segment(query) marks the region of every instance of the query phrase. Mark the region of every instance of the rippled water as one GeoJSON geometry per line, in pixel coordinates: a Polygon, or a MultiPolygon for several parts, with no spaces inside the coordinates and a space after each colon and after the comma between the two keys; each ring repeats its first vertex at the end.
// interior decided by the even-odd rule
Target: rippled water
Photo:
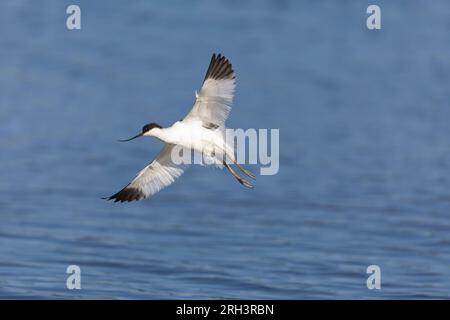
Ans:
{"type": "Polygon", "coordinates": [[[450,298],[450,105],[450,41],[450,6],[447,1],[378,1],[382,11],[382,31],[368,31],[365,26],[367,2],[353,1],[220,1],[167,2],[77,1],[82,11],[82,30],[69,32],[65,27],[66,1],[1,1],[0,14],[0,297],[57,298],[270,298],[279,299],[344,298],[450,298]],[[160,150],[162,144],[151,138],[119,145],[115,140],[132,135],[146,123],[155,122],[168,125],[184,116],[191,106],[212,52],[222,52],[232,61],[237,72],[238,88],[229,126],[239,128],[280,128],[280,172],[274,176],[259,176],[254,190],[245,190],[224,171],[193,167],[175,184],[149,200],[130,204],[115,204],[99,199],[119,189],[160,150]],[[82,290],[67,291],[65,270],[69,264],[79,265],[82,271],[82,290]],[[382,267],[382,290],[366,289],[366,267],[374,263],[382,267]]]}

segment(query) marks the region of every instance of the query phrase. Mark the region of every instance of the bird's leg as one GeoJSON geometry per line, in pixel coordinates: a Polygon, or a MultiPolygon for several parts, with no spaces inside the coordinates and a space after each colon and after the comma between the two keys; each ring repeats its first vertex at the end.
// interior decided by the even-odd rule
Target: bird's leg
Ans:
{"type": "Polygon", "coordinates": [[[226,162],[227,161],[223,161],[224,166],[227,168],[236,179],[239,183],[248,188],[253,188],[253,187],[249,182],[242,178],[237,175],[234,171],[226,162]]]}
{"type": "Polygon", "coordinates": [[[243,173],[250,177],[254,179],[256,179],[254,174],[250,172],[250,171],[246,169],[242,166],[233,158],[232,159],[233,161],[243,173]]]}
{"type": "MultiPolygon", "coordinates": [[[[219,148],[224,154],[234,162],[243,173],[250,177],[254,179],[256,179],[255,175],[248,170],[246,169],[242,166],[235,160],[234,156],[235,155],[231,156],[222,148],[219,148]]],[[[226,158],[225,156],[225,160],[226,162],[226,158]]]]}

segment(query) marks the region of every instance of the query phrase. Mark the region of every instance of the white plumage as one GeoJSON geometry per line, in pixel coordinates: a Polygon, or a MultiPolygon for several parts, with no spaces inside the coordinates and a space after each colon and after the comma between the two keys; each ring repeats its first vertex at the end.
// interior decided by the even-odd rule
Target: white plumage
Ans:
{"type": "Polygon", "coordinates": [[[235,78],[230,79],[220,79],[222,80],[209,79],[205,80],[201,89],[197,94],[197,99],[192,109],[184,119],[184,120],[195,119],[201,120],[201,121],[214,124],[220,127],[225,127],[225,122],[231,110],[231,105],[233,100],[235,85],[235,78]]]}

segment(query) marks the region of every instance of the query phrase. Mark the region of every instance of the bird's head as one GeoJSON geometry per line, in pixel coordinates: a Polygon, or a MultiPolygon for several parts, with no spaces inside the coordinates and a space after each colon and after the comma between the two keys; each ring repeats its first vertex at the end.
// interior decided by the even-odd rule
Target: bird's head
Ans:
{"type": "Polygon", "coordinates": [[[148,123],[150,124],[146,124],[142,129],[141,133],[140,133],[133,137],[125,140],[118,140],[121,142],[131,141],[132,140],[142,136],[155,136],[155,132],[163,127],[155,123],[148,123]]]}

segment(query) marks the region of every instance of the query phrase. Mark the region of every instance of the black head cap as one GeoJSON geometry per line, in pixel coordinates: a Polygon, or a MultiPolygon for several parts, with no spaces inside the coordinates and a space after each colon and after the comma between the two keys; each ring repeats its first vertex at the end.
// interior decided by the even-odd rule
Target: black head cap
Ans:
{"type": "Polygon", "coordinates": [[[142,133],[145,133],[149,131],[154,128],[162,128],[161,126],[155,123],[148,123],[150,124],[146,124],[142,129],[142,133]]]}

